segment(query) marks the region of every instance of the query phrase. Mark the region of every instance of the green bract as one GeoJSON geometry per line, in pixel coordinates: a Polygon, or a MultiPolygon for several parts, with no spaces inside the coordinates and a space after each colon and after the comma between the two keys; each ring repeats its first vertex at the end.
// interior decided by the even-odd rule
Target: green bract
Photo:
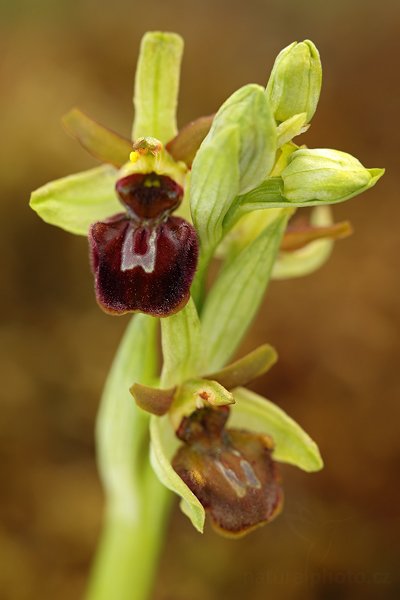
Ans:
{"type": "Polygon", "coordinates": [[[223,220],[233,201],[239,193],[239,166],[238,162],[239,150],[239,136],[237,127],[231,125],[224,128],[204,142],[197,155],[194,162],[191,175],[190,196],[192,218],[200,239],[203,253],[207,254],[212,251],[223,237],[223,220]]]}
{"type": "Polygon", "coordinates": [[[310,40],[299,43],[294,42],[279,53],[274,65],[267,85],[266,92],[268,98],[277,122],[283,122],[300,113],[306,113],[309,123],[316,110],[320,94],[322,79],[322,69],[318,50],[310,40]]]}
{"type": "Polygon", "coordinates": [[[203,142],[193,162],[191,180],[190,199],[193,222],[199,234],[203,252],[207,254],[214,249],[223,236],[223,220],[236,196],[251,189],[260,183],[271,170],[275,161],[277,133],[273,117],[266,97],[261,86],[255,85],[247,85],[237,91],[224,103],[215,116],[210,130],[203,142]]]}
{"type": "Polygon", "coordinates": [[[271,170],[275,161],[276,143],[276,128],[270,106],[261,86],[254,84],[249,84],[239,89],[230,96],[221,107],[214,118],[209,134],[203,143],[206,149],[209,142],[220,132],[230,126],[234,126],[237,130],[239,139],[239,193],[244,193],[257,185],[271,170]]]}
{"type": "Polygon", "coordinates": [[[251,243],[232,261],[225,266],[207,297],[202,315],[201,324],[203,351],[206,357],[207,371],[220,369],[234,353],[253,319],[265,292],[288,217],[287,213],[280,216],[264,229],[256,239],[251,243]]]}

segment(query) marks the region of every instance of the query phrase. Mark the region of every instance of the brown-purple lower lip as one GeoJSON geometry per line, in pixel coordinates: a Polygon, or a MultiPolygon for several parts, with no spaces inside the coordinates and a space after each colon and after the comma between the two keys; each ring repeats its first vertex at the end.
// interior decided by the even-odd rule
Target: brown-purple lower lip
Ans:
{"type": "Polygon", "coordinates": [[[95,289],[98,302],[105,311],[112,314],[120,314],[139,311],[155,316],[167,316],[182,308],[189,298],[189,292],[196,268],[198,253],[197,235],[192,225],[178,217],[169,217],[159,224],[144,226],[122,214],[92,225],[89,232],[89,245],[92,269],[95,277],[95,289]]]}
{"type": "Polygon", "coordinates": [[[244,535],[253,529],[272,520],[280,512],[283,501],[283,493],[276,463],[272,459],[273,442],[269,437],[242,430],[225,428],[228,408],[218,409],[207,408],[196,411],[182,423],[178,435],[185,443],[179,448],[172,461],[173,468],[195,495],[209,514],[216,529],[225,535],[236,536],[244,535]]]}

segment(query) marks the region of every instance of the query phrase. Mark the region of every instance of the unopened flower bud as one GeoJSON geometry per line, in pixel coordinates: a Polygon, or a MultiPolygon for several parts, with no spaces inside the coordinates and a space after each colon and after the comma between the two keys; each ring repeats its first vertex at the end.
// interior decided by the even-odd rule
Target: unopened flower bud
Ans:
{"type": "Polygon", "coordinates": [[[353,156],[344,152],[328,149],[310,149],[304,148],[296,151],[290,156],[288,164],[281,174],[283,182],[283,195],[287,200],[295,202],[321,201],[334,202],[346,199],[372,187],[383,173],[383,169],[367,169],[353,156]]]}
{"type": "Polygon", "coordinates": [[[277,122],[282,122],[300,113],[307,113],[307,122],[310,121],[316,110],[321,88],[322,78],[322,69],[318,50],[309,39],[299,43],[295,42],[282,50],[276,58],[266,90],[271,107],[277,122]]]}

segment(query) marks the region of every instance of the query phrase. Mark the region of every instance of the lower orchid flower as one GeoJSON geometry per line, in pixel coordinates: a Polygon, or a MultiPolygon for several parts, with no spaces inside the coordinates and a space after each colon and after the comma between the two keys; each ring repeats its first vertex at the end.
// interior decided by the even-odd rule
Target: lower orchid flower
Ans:
{"type": "Polygon", "coordinates": [[[270,521],[279,514],[283,503],[283,492],[281,486],[277,460],[294,464],[307,471],[322,469],[322,461],[317,446],[301,428],[280,409],[265,399],[242,387],[269,370],[278,357],[270,345],[265,345],[219,371],[198,379],[190,379],[178,386],[167,390],[134,384],[130,391],[139,407],[153,414],[152,420],[152,461],[157,474],[165,484],[182,497],[182,507],[197,529],[203,531],[204,511],[209,514],[213,525],[219,532],[229,536],[241,536],[270,521]]]}

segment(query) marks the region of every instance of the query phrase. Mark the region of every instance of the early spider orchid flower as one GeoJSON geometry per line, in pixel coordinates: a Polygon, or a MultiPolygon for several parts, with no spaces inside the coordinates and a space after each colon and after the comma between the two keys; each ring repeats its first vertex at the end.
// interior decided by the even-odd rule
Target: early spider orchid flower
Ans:
{"type": "Polygon", "coordinates": [[[182,507],[197,528],[202,531],[205,510],[209,514],[213,528],[227,536],[241,537],[257,527],[272,521],[281,511],[283,504],[283,493],[277,461],[289,462],[309,471],[319,470],[323,465],[317,446],[301,428],[280,409],[267,400],[243,387],[255,378],[265,373],[277,361],[277,354],[271,346],[266,344],[217,372],[198,378],[190,379],[172,389],[160,389],[134,383],[130,390],[138,406],[154,415],[151,430],[151,451],[153,467],[163,482],[182,497],[182,507]]]}
{"type": "Polygon", "coordinates": [[[153,137],[142,137],[130,142],[99,124],[77,109],[73,109],[63,119],[64,126],[91,154],[105,163],[102,167],[80,174],[81,180],[77,179],[77,193],[81,201],[78,207],[70,177],[47,185],[32,194],[31,206],[48,222],[59,224],[61,212],[62,227],[74,233],[88,233],[91,266],[95,279],[96,298],[103,311],[112,314],[123,314],[129,312],[140,312],[159,317],[166,317],[183,308],[190,296],[190,288],[196,269],[198,254],[198,238],[193,225],[185,218],[171,214],[180,208],[184,195],[185,178],[193,156],[209,128],[212,118],[202,118],[186,127],[166,146],[153,137]],[[57,215],[56,219],[48,198],[57,193],[57,215]],[[90,195],[88,205],[84,203],[86,187],[90,195]],[[70,223],[69,215],[76,215],[70,223]]]}

